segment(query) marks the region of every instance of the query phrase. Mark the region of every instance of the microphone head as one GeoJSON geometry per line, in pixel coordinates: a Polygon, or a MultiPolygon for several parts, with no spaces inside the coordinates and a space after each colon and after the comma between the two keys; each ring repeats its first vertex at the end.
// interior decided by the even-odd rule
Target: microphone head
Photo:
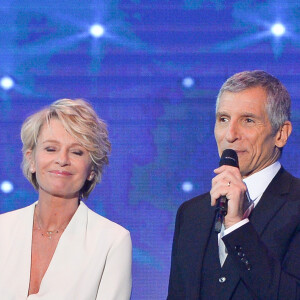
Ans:
{"type": "Polygon", "coordinates": [[[227,165],[239,168],[238,157],[236,151],[235,151],[231,149],[225,149],[222,154],[219,164],[219,166],[226,165],[227,165]]]}

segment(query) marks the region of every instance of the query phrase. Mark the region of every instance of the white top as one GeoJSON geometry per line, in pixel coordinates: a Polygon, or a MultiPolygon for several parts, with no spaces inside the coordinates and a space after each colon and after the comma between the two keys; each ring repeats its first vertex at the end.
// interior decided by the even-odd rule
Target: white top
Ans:
{"type": "MultiPolygon", "coordinates": [[[[247,187],[247,190],[251,200],[254,201],[254,207],[257,205],[263,194],[271,182],[278,172],[282,165],[277,161],[276,162],[260,171],[244,179],[243,180],[247,187]]],[[[245,224],[249,222],[249,218],[246,218],[232,226],[227,229],[224,228],[224,225],[222,225],[222,231],[218,234],[219,256],[221,265],[222,267],[228,254],[224,243],[221,238],[245,224]]]]}
{"type": "Polygon", "coordinates": [[[30,276],[33,217],[36,203],[24,208],[0,215],[0,298],[4,300],[98,300],[126,300],[130,299],[132,281],[131,277],[132,249],[130,234],[127,230],[90,210],[82,201],[70,222],[61,236],[50,264],[42,280],[38,294],[28,295],[30,276]]]}

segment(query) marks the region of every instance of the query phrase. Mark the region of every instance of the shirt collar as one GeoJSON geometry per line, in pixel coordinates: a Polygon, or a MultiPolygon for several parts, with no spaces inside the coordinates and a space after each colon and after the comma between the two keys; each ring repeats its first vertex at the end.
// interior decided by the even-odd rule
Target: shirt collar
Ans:
{"type": "Polygon", "coordinates": [[[262,195],[279,170],[281,168],[281,164],[277,161],[276,162],[260,171],[244,179],[243,180],[247,187],[250,198],[253,201],[262,195]]]}

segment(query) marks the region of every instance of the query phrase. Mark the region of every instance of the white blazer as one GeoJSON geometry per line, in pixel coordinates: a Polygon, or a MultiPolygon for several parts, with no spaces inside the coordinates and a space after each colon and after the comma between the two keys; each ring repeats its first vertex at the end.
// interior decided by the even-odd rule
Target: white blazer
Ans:
{"type": "Polygon", "coordinates": [[[30,276],[33,215],[36,203],[24,208],[0,215],[0,300],[124,300],[130,299],[132,281],[131,277],[132,247],[130,234],[127,230],[90,210],[82,201],[61,237],[49,266],[42,280],[38,294],[28,295],[30,276]]]}

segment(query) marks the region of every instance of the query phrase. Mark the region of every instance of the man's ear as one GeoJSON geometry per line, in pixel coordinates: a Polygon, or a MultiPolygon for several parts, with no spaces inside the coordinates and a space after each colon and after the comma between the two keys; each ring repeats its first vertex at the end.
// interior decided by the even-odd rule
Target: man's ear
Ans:
{"type": "Polygon", "coordinates": [[[36,171],[35,164],[33,156],[33,151],[31,150],[27,150],[25,154],[25,156],[27,160],[29,163],[29,169],[31,173],[35,173],[36,171]]]}
{"type": "Polygon", "coordinates": [[[285,121],[283,125],[280,128],[276,134],[275,141],[275,145],[279,148],[283,148],[287,142],[288,139],[292,131],[292,125],[290,121],[285,121]]]}

